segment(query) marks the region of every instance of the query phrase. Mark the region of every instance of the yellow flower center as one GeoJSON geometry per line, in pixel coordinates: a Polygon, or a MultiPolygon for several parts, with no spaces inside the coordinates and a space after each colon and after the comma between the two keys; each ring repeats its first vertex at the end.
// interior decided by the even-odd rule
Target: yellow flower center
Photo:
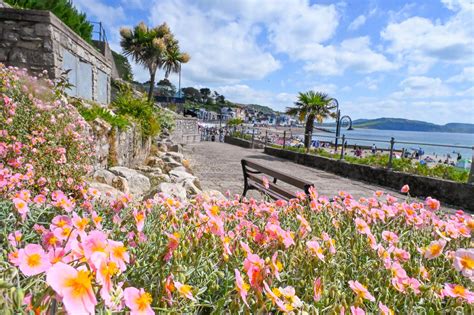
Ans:
{"type": "Polygon", "coordinates": [[[149,307],[152,301],[152,298],[150,294],[148,293],[142,293],[144,294],[140,294],[138,298],[135,301],[136,305],[137,303],[138,308],[140,311],[144,311],[147,307],[149,307]]]}
{"type": "Polygon", "coordinates": [[[429,248],[430,253],[434,256],[434,255],[438,255],[440,254],[442,250],[442,246],[439,244],[437,243],[433,245],[429,248]]]}
{"type": "Polygon", "coordinates": [[[191,293],[192,291],[192,286],[188,285],[182,285],[178,290],[181,294],[185,296],[191,293]]]}
{"type": "Polygon", "coordinates": [[[453,292],[457,295],[463,296],[464,295],[466,290],[463,286],[459,285],[455,285],[454,289],[453,287],[453,292]]]}
{"type": "Polygon", "coordinates": [[[126,251],[126,248],[123,246],[118,246],[113,248],[113,253],[114,257],[118,258],[123,260],[124,259],[124,255],[126,251]]]}
{"type": "Polygon", "coordinates": [[[31,255],[28,255],[27,260],[27,264],[28,266],[33,268],[39,266],[41,263],[41,258],[40,254],[36,253],[35,253],[31,255]]]}
{"type": "Polygon", "coordinates": [[[218,215],[220,211],[218,206],[214,205],[215,206],[212,206],[210,210],[213,215],[218,215]]]}
{"type": "Polygon", "coordinates": [[[466,256],[461,257],[460,262],[463,267],[463,268],[472,270],[473,268],[474,270],[474,259],[473,259],[469,256],[466,255],[466,256]]]}
{"type": "Polygon", "coordinates": [[[65,280],[65,286],[69,287],[73,290],[72,291],[73,296],[78,297],[85,295],[90,288],[91,288],[91,284],[90,275],[89,271],[81,270],[79,270],[76,277],[72,277],[65,280]]]}

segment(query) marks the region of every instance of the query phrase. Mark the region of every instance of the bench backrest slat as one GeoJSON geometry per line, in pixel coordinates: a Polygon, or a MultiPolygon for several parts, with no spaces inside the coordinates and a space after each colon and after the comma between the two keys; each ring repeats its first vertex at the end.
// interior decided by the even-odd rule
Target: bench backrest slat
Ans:
{"type": "MultiPolygon", "coordinates": [[[[269,189],[265,189],[268,191],[268,190],[273,191],[279,195],[289,199],[295,198],[295,193],[285,189],[282,187],[272,183],[273,182],[269,182],[269,189]]],[[[248,174],[248,178],[257,183],[265,190],[262,179],[254,175],[248,174]]]]}
{"type": "Polygon", "coordinates": [[[291,185],[301,189],[306,192],[306,191],[312,184],[312,183],[301,179],[284,174],[278,171],[268,167],[255,162],[243,159],[242,164],[244,167],[244,172],[247,167],[261,172],[271,177],[276,178],[291,185]]]}

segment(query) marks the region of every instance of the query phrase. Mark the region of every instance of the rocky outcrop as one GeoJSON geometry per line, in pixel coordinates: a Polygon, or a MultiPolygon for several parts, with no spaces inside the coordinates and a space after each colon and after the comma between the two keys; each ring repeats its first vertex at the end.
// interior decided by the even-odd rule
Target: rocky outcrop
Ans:
{"type": "MultiPolygon", "coordinates": [[[[157,194],[174,197],[184,202],[189,198],[202,193],[199,179],[193,175],[184,156],[181,152],[181,146],[171,142],[167,137],[163,137],[157,140],[156,149],[145,159],[143,163],[133,168],[122,166],[115,166],[108,169],[97,169],[93,175],[93,180],[92,185],[105,194],[110,195],[130,194],[136,199],[145,199],[152,198],[157,194]],[[167,151],[172,148],[175,151],[167,151]]],[[[216,198],[220,199],[223,195],[217,192],[206,192],[206,198],[216,198]]]]}

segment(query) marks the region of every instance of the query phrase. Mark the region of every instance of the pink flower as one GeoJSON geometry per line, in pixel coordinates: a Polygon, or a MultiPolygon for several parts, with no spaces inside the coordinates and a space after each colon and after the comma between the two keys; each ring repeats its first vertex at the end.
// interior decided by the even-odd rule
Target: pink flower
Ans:
{"type": "Polygon", "coordinates": [[[273,274],[276,278],[276,279],[280,281],[280,276],[279,272],[283,269],[283,267],[280,261],[278,261],[278,252],[275,252],[272,257],[270,266],[273,274]]]}
{"type": "Polygon", "coordinates": [[[167,251],[164,257],[164,259],[166,262],[170,260],[172,256],[174,251],[178,248],[179,244],[179,240],[180,234],[176,232],[174,233],[166,233],[168,240],[167,251]]]}
{"type": "Polygon", "coordinates": [[[111,261],[116,263],[121,271],[125,271],[127,267],[126,268],[126,264],[130,262],[130,256],[122,242],[115,241],[111,240],[108,240],[108,250],[110,254],[110,259],[111,261]]]}
{"type": "Polygon", "coordinates": [[[269,189],[270,185],[269,184],[269,180],[264,176],[263,175],[262,180],[263,184],[266,189],[269,189]]]}
{"type": "Polygon", "coordinates": [[[436,211],[440,208],[440,202],[437,200],[430,197],[428,197],[427,199],[426,197],[425,203],[431,210],[436,211]]]}
{"type": "Polygon", "coordinates": [[[380,301],[378,305],[381,313],[381,315],[394,315],[394,312],[381,302],[380,301]]]}
{"type": "Polygon", "coordinates": [[[320,277],[319,277],[315,279],[313,285],[313,293],[314,291],[313,298],[316,303],[317,302],[321,299],[323,291],[323,286],[322,281],[320,277]]]}
{"type": "Polygon", "coordinates": [[[249,254],[244,261],[244,269],[246,272],[251,286],[257,290],[261,290],[262,282],[263,282],[266,270],[265,269],[265,264],[264,260],[259,257],[258,255],[254,254],[249,254]]]}
{"type": "Polygon", "coordinates": [[[306,244],[311,254],[316,255],[320,260],[324,262],[325,257],[323,253],[323,250],[319,243],[316,241],[307,241],[306,244]]]}
{"type": "Polygon", "coordinates": [[[249,307],[248,303],[246,299],[250,286],[246,283],[244,281],[240,273],[236,268],[235,270],[236,286],[239,293],[242,299],[247,306],[248,307],[249,307]]]}
{"type": "Polygon", "coordinates": [[[370,229],[368,225],[363,219],[357,218],[353,221],[355,222],[357,231],[361,234],[370,234],[370,229]]]}
{"type": "Polygon", "coordinates": [[[68,265],[61,262],[58,262],[48,270],[46,278],[47,283],[51,286],[56,293],[61,297],[66,310],[70,314],[94,314],[97,301],[92,287],[90,271],[84,270],[77,270],[71,266],[68,265]]]}
{"type": "Polygon", "coordinates": [[[370,294],[366,287],[357,281],[351,281],[353,280],[349,281],[349,285],[350,287],[358,297],[369,300],[370,301],[375,301],[375,300],[374,296],[370,294]]]}
{"type": "Polygon", "coordinates": [[[11,201],[13,201],[15,208],[22,217],[24,219],[29,210],[27,202],[22,199],[18,198],[15,198],[11,201]]]}
{"type": "Polygon", "coordinates": [[[11,246],[16,247],[18,246],[21,241],[22,237],[22,235],[21,231],[16,231],[14,232],[13,232],[8,235],[8,239],[11,246]]]}
{"type": "Polygon", "coordinates": [[[441,255],[445,246],[446,246],[446,240],[442,239],[436,241],[432,241],[427,247],[423,249],[423,254],[426,259],[430,260],[435,258],[441,255]]]}
{"type": "Polygon", "coordinates": [[[401,192],[404,193],[408,193],[410,189],[410,188],[409,186],[405,184],[401,189],[401,192]]]}
{"type": "Polygon", "coordinates": [[[27,276],[32,276],[43,272],[49,269],[51,265],[49,261],[48,257],[43,249],[40,245],[34,244],[29,244],[23,249],[19,249],[19,267],[23,274],[27,276]]]}
{"type": "Polygon", "coordinates": [[[457,284],[450,284],[446,283],[443,290],[441,291],[443,297],[446,296],[463,299],[467,301],[469,303],[473,303],[474,301],[474,293],[462,286],[457,284]]]}
{"type": "Polygon", "coordinates": [[[142,289],[138,289],[133,287],[129,287],[124,290],[124,298],[125,304],[130,310],[132,315],[150,315],[155,314],[151,307],[152,298],[150,294],[146,292],[142,289]]]}
{"type": "Polygon", "coordinates": [[[461,272],[464,276],[474,280],[474,249],[472,248],[468,249],[464,249],[463,248],[456,250],[456,251],[454,255],[454,266],[457,271],[461,272]]]}
{"type": "Polygon", "coordinates": [[[193,295],[192,291],[192,287],[189,285],[183,284],[177,281],[174,281],[174,285],[179,293],[183,296],[193,301],[197,301],[193,295]]]}
{"type": "Polygon", "coordinates": [[[351,306],[350,308],[351,312],[352,315],[364,315],[366,314],[364,310],[361,308],[355,306],[351,306]]]}
{"type": "Polygon", "coordinates": [[[382,238],[387,242],[393,245],[394,244],[398,243],[399,239],[397,235],[397,234],[394,233],[390,231],[383,231],[382,234],[382,238]]]}

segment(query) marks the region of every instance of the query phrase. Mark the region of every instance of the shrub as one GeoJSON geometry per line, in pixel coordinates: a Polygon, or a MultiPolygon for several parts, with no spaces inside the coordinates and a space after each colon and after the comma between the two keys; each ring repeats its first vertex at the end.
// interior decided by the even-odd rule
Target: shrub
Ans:
{"type": "Polygon", "coordinates": [[[110,110],[97,104],[93,104],[88,108],[78,104],[76,106],[83,117],[86,121],[90,122],[96,119],[96,118],[100,118],[109,123],[112,127],[116,127],[121,130],[125,129],[129,124],[128,120],[122,115],[117,115],[110,110]]]}
{"type": "Polygon", "coordinates": [[[122,89],[117,97],[113,102],[112,105],[116,114],[130,118],[140,125],[143,136],[156,136],[161,130],[160,119],[157,112],[154,108],[152,103],[148,102],[146,98],[135,97],[130,89],[122,89]]]}
{"type": "Polygon", "coordinates": [[[67,190],[80,183],[82,177],[89,169],[90,146],[83,135],[86,131],[87,124],[71,104],[65,102],[60,90],[50,80],[28,76],[25,70],[20,70],[16,68],[7,68],[0,63],[0,137],[0,173],[0,195],[6,196],[17,187],[34,183],[34,191],[37,193],[46,189],[53,190],[60,188],[67,190]],[[5,181],[12,177],[17,178],[18,182],[14,187],[5,186],[5,181]]]}

